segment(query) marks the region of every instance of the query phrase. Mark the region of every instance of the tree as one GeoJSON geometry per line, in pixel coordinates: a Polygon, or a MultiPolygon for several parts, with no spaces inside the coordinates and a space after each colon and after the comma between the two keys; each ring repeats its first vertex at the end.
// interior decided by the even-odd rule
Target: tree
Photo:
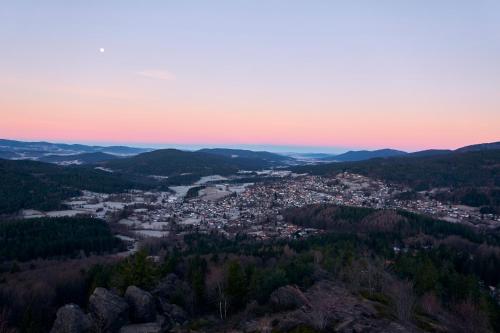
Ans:
{"type": "Polygon", "coordinates": [[[195,256],[195,257],[189,260],[187,276],[191,286],[194,292],[195,299],[194,300],[195,305],[199,309],[204,302],[206,293],[205,280],[207,268],[207,262],[199,256],[195,256]]]}
{"type": "Polygon", "coordinates": [[[243,305],[245,304],[248,290],[247,287],[247,282],[245,274],[240,264],[236,260],[229,263],[227,274],[226,292],[231,304],[235,309],[239,309],[243,305]]]}
{"type": "Polygon", "coordinates": [[[133,285],[147,290],[152,288],[156,280],[158,271],[156,266],[152,261],[148,259],[147,253],[143,250],[137,252],[134,256],[128,258],[123,262],[122,262],[118,268],[117,284],[120,290],[124,291],[128,286],[133,285]]]}
{"type": "Polygon", "coordinates": [[[395,314],[398,319],[403,323],[410,322],[413,316],[415,305],[416,299],[415,295],[413,291],[413,283],[410,281],[404,281],[394,280],[390,287],[389,291],[393,304],[395,314]]]}

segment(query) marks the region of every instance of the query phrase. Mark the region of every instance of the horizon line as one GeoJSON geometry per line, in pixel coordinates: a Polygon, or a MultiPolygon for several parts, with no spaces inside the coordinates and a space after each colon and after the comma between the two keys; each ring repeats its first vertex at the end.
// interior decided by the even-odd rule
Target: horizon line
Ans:
{"type": "MultiPolygon", "coordinates": [[[[279,153],[314,153],[339,154],[354,150],[358,151],[363,150],[370,151],[386,149],[390,149],[402,151],[409,153],[428,150],[452,150],[463,147],[463,146],[449,148],[423,148],[415,150],[394,148],[390,146],[380,147],[360,147],[356,146],[346,147],[342,146],[314,145],[281,144],[261,143],[158,143],[128,142],[120,141],[116,142],[96,141],[62,140],[56,139],[53,141],[49,139],[35,139],[13,138],[0,138],[0,140],[5,140],[23,142],[44,142],[54,144],[83,145],[104,147],[119,146],[124,146],[132,148],[140,148],[156,150],[159,149],[174,149],[190,151],[194,151],[202,149],[212,149],[216,148],[233,149],[242,149],[254,151],[265,151],[279,153]]],[[[465,146],[497,142],[498,141],[489,141],[491,142],[470,143],[465,146]]]]}

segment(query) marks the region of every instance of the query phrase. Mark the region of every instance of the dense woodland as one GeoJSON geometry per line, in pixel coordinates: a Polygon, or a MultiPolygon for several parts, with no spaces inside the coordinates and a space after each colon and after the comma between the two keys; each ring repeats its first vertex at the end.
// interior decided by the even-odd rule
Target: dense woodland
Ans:
{"type": "Polygon", "coordinates": [[[199,177],[214,174],[224,175],[235,174],[239,169],[250,170],[261,169],[272,165],[273,164],[262,158],[237,157],[235,158],[217,153],[210,153],[202,151],[198,152],[190,152],[173,149],[161,149],[131,157],[104,162],[103,164],[115,170],[119,170],[126,173],[171,176],[177,176],[187,174],[193,174],[199,177]]]}
{"type": "Polygon", "coordinates": [[[81,194],[81,190],[87,190],[104,193],[115,193],[125,191],[132,188],[139,189],[159,188],[168,191],[168,185],[154,180],[148,177],[143,177],[106,172],[89,167],[75,166],[63,167],[47,163],[23,160],[12,161],[0,159],[0,215],[16,212],[21,209],[31,209],[50,210],[62,208],[62,200],[81,194]]]}
{"type": "Polygon", "coordinates": [[[113,236],[107,223],[103,220],[88,218],[36,218],[31,219],[0,221],[0,262],[16,260],[23,261],[40,258],[58,257],[67,258],[82,254],[86,255],[107,253],[125,249],[120,240],[113,236]]]}
{"type": "Polygon", "coordinates": [[[416,190],[424,190],[439,187],[465,187],[500,186],[500,150],[491,150],[474,152],[455,153],[433,156],[380,158],[356,162],[334,163],[297,167],[293,170],[322,175],[335,174],[346,171],[357,173],[395,183],[403,183],[411,186],[416,190]]]}
{"type": "MultiPolygon", "coordinates": [[[[500,243],[496,232],[481,233],[474,229],[408,213],[333,206],[312,206],[283,213],[286,217],[301,225],[324,228],[326,233],[301,239],[262,242],[253,240],[242,235],[233,240],[213,235],[187,234],[179,243],[168,240],[149,240],[144,243],[140,252],[124,260],[87,266],[70,275],[71,270],[66,270],[62,276],[51,281],[52,296],[43,295],[44,302],[33,302],[27,308],[23,296],[17,296],[15,278],[9,278],[21,273],[3,273],[7,281],[0,285],[0,306],[10,308],[8,319],[11,324],[22,328],[20,332],[35,332],[49,330],[57,307],[70,301],[85,307],[88,296],[97,285],[123,293],[128,285],[135,285],[154,292],[159,283],[175,280],[178,292],[171,295],[169,301],[182,307],[189,315],[189,328],[214,332],[221,331],[248,316],[248,306],[252,306],[254,316],[274,313],[268,304],[271,293],[280,287],[291,284],[306,290],[317,282],[326,279],[362,298],[366,298],[379,304],[380,316],[425,329],[440,325],[457,332],[466,332],[471,322],[481,332],[500,330],[500,308],[489,294],[488,285],[497,286],[500,282],[500,243]],[[407,312],[401,312],[401,301],[406,298],[413,300],[407,312]],[[386,286],[404,286],[404,294],[396,293],[386,286]],[[219,304],[224,299],[227,312],[221,314],[219,304]],[[158,262],[149,259],[148,255],[158,256],[158,262]]],[[[322,332],[316,327],[305,327],[303,332],[322,332]]],[[[38,299],[35,294],[31,299],[38,299]]]]}

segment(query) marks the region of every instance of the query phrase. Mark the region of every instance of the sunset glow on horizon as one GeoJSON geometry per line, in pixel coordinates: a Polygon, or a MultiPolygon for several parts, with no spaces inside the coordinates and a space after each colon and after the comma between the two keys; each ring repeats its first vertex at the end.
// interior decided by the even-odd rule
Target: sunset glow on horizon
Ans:
{"type": "Polygon", "coordinates": [[[100,142],[148,145],[264,145],[363,148],[393,148],[411,151],[434,148],[455,148],[470,144],[500,140],[500,2],[494,1],[351,1],[220,1],[209,2],[167,1],[124,2],[120,1],[50,1],[6,1],[0,7],[0,138],[65,142],[100,142]]]}

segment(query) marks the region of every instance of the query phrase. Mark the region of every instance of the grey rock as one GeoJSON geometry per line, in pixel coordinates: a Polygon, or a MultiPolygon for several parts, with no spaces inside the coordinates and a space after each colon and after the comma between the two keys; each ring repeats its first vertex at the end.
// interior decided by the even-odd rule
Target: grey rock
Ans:
{"type": "Polygon", "coordinates": [[[292,312],[287,313],[281,317],[275,328],[276,328],[278,332],[287,332],[292,330],[302,325],[309,325],[309,319],[304,312],[300,310],[297,310],[292,312]]]}
{"type": "Polygon", "coordinates": [[[123,326],[128,323],[128,318],[129,306],[123,298],[103,288],[96,288],[90,297],[89,302],[89,310],[98,330],[106,332],[117,332],[123,326]]]}
{"type": "Polygon", "coordinates": [[[305,295],[295,286],[288,285],[275,290],[270,296],[270,303],[275,310],[281,311],[295,309],[299,308],[303,306],[309,306],[309,302],[305,295]]]}
{"type": "Polygon", "coordinates": [[[164,332],[169,332],[170,330],[173,326],[169,318],[166,317],[162,315],[157,315],[156,319],[156,323],[161,327],[164,332]]]}
{"type": "Polygon", "coordinates": [[[182,308],[174,304],[164,303],[160,305],[163,312],[163,314],[170,322],[173,325],[179,324],[180,325],[184,324],[188,319],[188,315],[182,308]]]}
{"type": "Polygon", "coordinates": [[[120,330],[119,333],[160,333],[165,332],[159,324],[155,322],[149,322],[151,323],[136,324],[123,326],[120,330]]]}
{"type": "Polygon", "coordinates": [[[78,305],[73,304],[69,304],[60,308],[57,312],[56,319],[50,333],[89,333],[92,327],[92,323],[90,319],[82,310],[78,305]]]}
{"type": "Polygon", "coordinates": [[[153,297],[150,293],[143,290],[135,286],[129,286],[125,293],[125,299],[130,307],[130,311],[131,317],[133,322],[140,323],[145,323],[154,321],[156,317],[155,302],[153,297]]]}

